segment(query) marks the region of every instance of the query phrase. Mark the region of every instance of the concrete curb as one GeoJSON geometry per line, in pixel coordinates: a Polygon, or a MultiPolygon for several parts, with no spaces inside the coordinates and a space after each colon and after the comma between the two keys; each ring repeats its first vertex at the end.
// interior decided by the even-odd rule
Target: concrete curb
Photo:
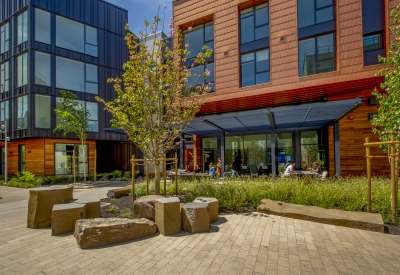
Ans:
{"type": "Polygon", "coordinates": [[[297,219],[305,220],[322,223],[348,227],[384,233],[384,223],[381,215],[376,213],[346,211],[331,209],[326,209],[313,206],[299,205],[265,199],[263,199],[257,209],[258,212],[297,219]]]}

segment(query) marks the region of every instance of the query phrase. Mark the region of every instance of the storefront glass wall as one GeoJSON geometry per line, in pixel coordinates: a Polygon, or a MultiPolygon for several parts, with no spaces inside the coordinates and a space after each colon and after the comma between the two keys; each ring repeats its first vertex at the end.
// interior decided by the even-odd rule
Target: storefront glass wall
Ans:
{"type": "Polygon", "coordinates": [[[294,133],[291,132],[287,133],[278,133],[274,136],[276,136],[276,145],[277,145],[275,150],[276,158],[276,165],[278,174],[284,172],[286,164],[290,161],[294,161],[293,154],[293,134],[294,133]]]}
{"type": "Polygon", "coordinates": [[[209,166],[210,162],[213,162],[215,167],[217,163],[218,156],[217,151],[217,137],[211,137],[207,138],[202,138],[202,153],[203,151],[202,158],[202,168],[201,168],[203,172],[208,172],[209,170],[209,166]]]}
{"type": "Polygon", "coordinates": [[[301,166],[304,170],[313,166],[313,162],[318,162],[323,171],[327,169],[326,164],[327,166],[326,159],[326,151],[325,149],[323,131],[319,131],[315,130],[316,131],[301,131],[301,166]]]}
{"type": "MultiPolygon", "coordinates": [[[[72,158],[74,149],[75,151],[75,157],[81,157],[76,160],[75,165],[76,172],[79,174],[83,174],[84,170],[84,164],[83,166],[84,158],[82,158],[84,151],[87,158],[88,154],[88,146],[83,147],[82,145],[76,144],[55,144],[55,175],[69,175],[73,174],[73,165],[72,158]]],[[[88,162],[86,158],[86,173],[88,173],[88,162]]]]}

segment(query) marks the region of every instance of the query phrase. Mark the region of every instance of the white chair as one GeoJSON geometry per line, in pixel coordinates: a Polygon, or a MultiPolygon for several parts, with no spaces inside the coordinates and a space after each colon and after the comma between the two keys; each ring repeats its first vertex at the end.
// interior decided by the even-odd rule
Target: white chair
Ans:
{"type": "Polygon", "coordinates": [[[327,180],[328,178],[328,171],[323,171],[323,172],[320,179],[323,180],[327,180]]]}

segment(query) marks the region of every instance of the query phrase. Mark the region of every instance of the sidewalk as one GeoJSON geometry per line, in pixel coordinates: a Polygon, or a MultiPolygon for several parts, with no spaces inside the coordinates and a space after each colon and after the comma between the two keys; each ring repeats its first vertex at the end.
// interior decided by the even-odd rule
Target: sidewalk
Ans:
{"type": "MultiPolygon", "coordinates": [[[[154,237],[101,248],[82,250],[78,247],[72,234],[52,237],[50,228],[42,229],[26,229],[27,197],[28,191],[0,186],[0,196],[7,199],[12,193],[16,200],[0,204],[0,274],[177,274],[398,274],[400,267],[400,236],[366,231],[258,213],[238,214],[220,216],[219,221],[213,224],[209,233],[191,235],[184,232],[178,235],[167,237],[160,235],[154,237]]],[[[105,196],[110,187],[74,190],[74,198],[96,195],[105,196]]]]}

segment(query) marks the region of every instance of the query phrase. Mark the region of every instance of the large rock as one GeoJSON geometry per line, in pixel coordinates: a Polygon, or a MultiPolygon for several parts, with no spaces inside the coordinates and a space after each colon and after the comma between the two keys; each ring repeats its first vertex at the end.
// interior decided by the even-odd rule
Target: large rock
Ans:
{"type": "Polygon", "coordinates": [[[73,197],[73,186],[51,186],[53,187],[37,188],[29,189],[30,193],[28,205],[27,226],[29,228],[35,228],[50,227],[51,225],[52,211],[54,204],[61,204],[69,202],[73,197]]]}
{"type": "Polygon", "coordinates": [[[132,186],[128,186],[124,187],[110,190],[107,192],[107,197],[112,198],[119,198],[124,196],[128,196],[132,189],[132,186]]]}
{"type": "Polygon", "coordinates": [[[155,223],[149,220],[145,219],[100,218],[93,219],[79,220],[76,222],[74,235],[80,248],[90,248],[99,246],[108,245],[131,240],[149,236],[155,235],[157,231],[157,227],[155,223]]]}
{"type": "Polygon", "coordinates": [[[197,203],[207,203],[209,208],[210,219],[210,223],[214,222],[218,220],[218,201],[216,198],[208,197],[198,197],[192,202],[197,203]]]}
{"type": "Polygon", "coordinates": [[[74,203],[83,204],[87,205],[86,206],[86,218],[89,219],[99,218],[101,217],[100,206],[100,200],[98,196],[91,196],[93,197],[88,197],[75,200],[74,203]]]}
{"type": "Polygon", "coordinates": [[[145,218],[151,220],[151,221],[155,221],[155,201],[158,199],[162,199],[165,197],[158,195],[147,195],[149,196],[144,196],[139,198],[134,201],[134,217],[137,218],[145,218]]]}
{"type": "Polygon", "coordinates": [[[59,235],[64,233],[73,232],[75,228],[75,224],[77,220],[86,218],[86,205],[77,203],[70,203],[66,204],[57,204],[53,206],[52,215],[51,225],[52,231],[52,235],[59,235]]]}
{"type": "Polygon", "coordinates": [[[195,233],[208,232],[210,228],[210,224],[209,209],[207,203],[189,203],[184,205],[181,212],[181,216],[182,230],[186,231],[190,233],[195,233]]]}
{"type": "Polygon", "coordinates": [[[180,199],[176,197],[167,198],[159,199],[155,201],[155,222],[157,225],[158,229],[161,234],[166,236],[175,234],[179,234],[181,230],[180,199]]]}
{"type": "Polygon", "coordinates": [[[384,233],[384,223],[381,214],[364,212],[347,211],[332,209],[326,209],[318,207],[293,204],[265,199],[263,199],[257,209],[258,212],[275,215],[293,218],[296,219],[301,219],[315,222],[335,225],[380,232],[384,233]]]}

